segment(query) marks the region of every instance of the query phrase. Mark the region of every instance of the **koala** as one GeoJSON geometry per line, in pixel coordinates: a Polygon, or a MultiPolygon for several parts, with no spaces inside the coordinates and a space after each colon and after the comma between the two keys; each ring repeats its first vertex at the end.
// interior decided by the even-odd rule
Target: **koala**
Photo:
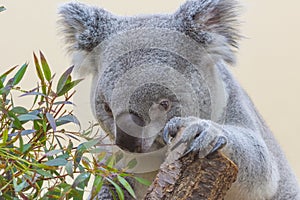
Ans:
{"type": "MultiPolygon", "coordinates": [[[[188,0],[174,14],[160,14],[125,17],[115,15],[101,8],[77,3],[67,3],[59,9],[61,31],[68,50],[73,55],[73,63],[81,76],[92,74],[91,104],[93,113],[104,131],[108,133],[120,149],[135,155],[153,155],[163,149],[168,148],[179,129],[184,128],[180,141],[174,145],[187,144],[186,153],[193,151],[204,157],[219,150],[237,164],[239,170],[237,179],[226,195],[225,200],[277,200],[300,199],[300,191],[298,183],[278,143],[246,93],[232,75],[229,68],[235,64],[238,42],[240,38],[238,17],[239,5],[236,0],[188,0]]],[[[103,188],[97,199],[112,199],[108,188],[103,188]]],[[[141,190],[134,183],[135,191],[141,190]]],[[[151,163],[151,157],[143,161],[151,163]]],[[[152,173],[152,179],[155,175],[155,169],[152,173]]]]}

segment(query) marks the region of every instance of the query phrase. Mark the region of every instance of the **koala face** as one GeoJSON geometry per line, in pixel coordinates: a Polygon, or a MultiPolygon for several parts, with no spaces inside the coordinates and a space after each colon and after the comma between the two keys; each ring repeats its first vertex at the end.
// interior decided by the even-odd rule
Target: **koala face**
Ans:
{"type": "Polygon", "coordinates": [[[116,144],[125,150],[132,152],[148,152],[163,148],[162,132],[167,121],[174,117],[194,116],[204,119],[213,119],[218,120],[220,109],[223,105],[220,99],[225,99],[217,68],[223,62],[234,63],[234,56],[232,47],[236,46],[237,32],[234,28],[236,22],[232,13],[235,3],[234,1],[226,0],[215,1],[211,0],[193,0],[185,3],[178,11],[171,15],[156,15],[136,17],[122,17],[116,16],[100,8],[93,7],[78,3],[70,3],[63,6],[60,11],[62,30],[70,51],[73,52],[74,62],[79,74],[93,73],[93,84],[91,101],[94,113],[102,128],[114,138],[116,144]]]}
{"type": "Polygon", "coordinates": [[[126,54],[113,63],[113,65],[106,68],[96,82],[97,86],[94,92],[94,105],[95,115],[102,124],[102,127],[113,135],[117,145],[124,149],[134,152],[146,152],[160,148],[164,145],[161,137],[164,126],[168,120],[176,116],[197,116],[201,115],[202,118],[209,118],[211,104],[207,87],[205,82],[197,70],[182,70],[190,64],[174,54],[160,50],[150,49],[144,49],[126,54]],[[194,82],[192,84],[186,81],[194,82]],[[197,85],[197,87],[192,86],[197,85]],[[193,108],[198,107],[198,109],[193,108]]]}

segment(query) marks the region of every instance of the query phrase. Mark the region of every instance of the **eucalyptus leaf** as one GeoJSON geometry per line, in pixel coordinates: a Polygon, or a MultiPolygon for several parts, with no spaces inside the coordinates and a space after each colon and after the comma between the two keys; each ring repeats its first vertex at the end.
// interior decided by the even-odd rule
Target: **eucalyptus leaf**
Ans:
{"type": "Polygon", "coordinates": [[[45,170],[41,169],[37,169],[36,172],[41,175],[45,177],[53,177],[53,175],[49,172],[45,170]]]}
{"type": "Polygon", "coordinates": [[[124,193],[120,186],[112,180],[108,178],[106,178],[107,181],[112,184],[115,188],[117,193],[120,200],[124,200],[124,193]]]}
{"type": "MultiPolygon", "coordinates": [[[[31,134],[37,131],[35,130],[29,129],[31,130],[25,130],[21,131],[20,135],[23,136],[31,134]]],[[[18,135],[19,133],[20,132],[15,132],[10,134],[9,133],[9,137],[13,137],[18,135]]]]}
{"type": "Polygon", "coordinates": [[[8,129],[5,129],[3,132],[1,129],[2,135],[2,140],[3,144],[6,144],[6,140],[7,141],[9,137],[8,136],[8,129]]]}
{"type": "Polygon", "coordinates": [[[64,105],[70,104],[68,105],[74,105],[75,107],[75,104],[73,102],[69,101],[58,101],[52,104],[57,105],[65,104],[64,105]]]}
{"type": "Polygon", "coordinates": [[[46,117],[49,123],[53,130],[54,131],[56,131],[56,123],[54,118],[52,114],[48,112],[46,113],[46,117]]]}
{"type": "Polygon", "coordinates": [[[134,191],[130,184],[128,183],[126,179],[121,176],[118,175],[117,178],[118,180],[124,187],[129,193],[133,198],[136,198],[134,191]]]}
{"type": "Polygon", "coordinates": [[[44,163],[47,165],[50,166],[65,166],[66,165],[68,161],[66,159],[60,158],[55,158],[57,159],[50,160],[44,163]]]}
{"type": "Polygon", "coordinates": [[[80,125],[80,123],[78,119],[73,115],[65,115],[61,117],[56,120],[56,125],[59,126],[69,123],[74,123],[78,125],[80,125]]]}
{"type": "Polygon", "coordinates": [[[104,152],[105,154],[105,149],[100,147],[98,148],[94,148],[90,150],[89,149],[89,153],[94,154],[99,154],[104,152]]]}
{"type": "Polygon", "coordinates": [[[25,187],[27,182],[26,181],[25,179],[23,182],[17,185],[16,184],[14,190],[15,188],[15,192],[19,192],[25,187]]]}
{"type": "Polygon", "coordinates": [[[150,186],[151,184],[152,183],[148,180],[138,177],[134,177],[134,179],[138,181],[140,183],[146,186],[150,186]]]}
{"type": "Polygon", "coordinates": [[[41,96],[46,97],[48,96],[44,94],[39,92],[31,91],[33,92],[28,92],[24,94],[20,95],[20,97],[32,95],[37,96],[41,96]]]}
{"type": "Polygon", "coordinates": [[[21,153],[25,153],[28,149],[29,150],[32,145],[33,144],[27,143],[29,144],[24,144],[22,149],[21,152],[21,153]]]}
{"type": "Polygon", "coordinates": [[[135,157],[134,159],[130,160],[127,165],[128,168],[130,169],[134,168],[137,164],[137,161],[135,157]]]}
{"type": "Polygon", "coordinates": [[[95,139],[88,141],[81,144],[87,149],[89,149],[99,143],[99,139],[95,139]]]}
{"type": "Polygon", "coordinates": [[[61,91],[64,87],[69,77],[73,70],[74,66],[73,66],[69,68],[62,74],[62,75],[59,80],[57,86],[56,94],[57,92],[57,94],[61,92],[61,91]]]}
{"type": "Polygon", "coordinates": [[[33,53],[34,61],[36,69],[37,74],[39,79],[41,80],[42,84],[43,86],[44,84],[44,78],[39,62],[37,56],[36,57],[35,53],[33,53]]]}
{"type": "Polygon", "coordinates": [[[75,87],[78,83],[79,83],[84,79],[78,79],[80,80],[76,80],[69,83],[66,83],[63,87],[58,93],[57,91],[57,96],[61,96],[65,94],[70,90],[75,87]]]}
{"type": "Polygon", "coordinates": [[[18,118],[20,121],[29,121],[40,120],[40,118],[38,116],[30,114],[21,114],[23,115],[19,115],[18,118]]]}
{"type": "Polygon", "coordinates": [[[73,179],[73,165],[72,161],[68,161],[68,162],[65,167],[67,174],[70,175],[73,179]]]}
{"type": "Polygon", "coordinates": [[[60,149],[53,149],[55,150],[48,151],[45,155],[45,156],[50,157],[62,152],[64,150],[60,149]]]}
{"type": "Polygon", "coordinates": [[[13,118],[13,124],[15,127],[16,128],[19,130],[23,129],[22,124],[18,118],[12,111],[8,111],[8,115],[13,118]]]}
{"type": "Polygon", "coordinates": [[[3,6],[0,6],[0,12],[5,11],[7,9],[3,6]]]}
{"type": "Polygon", "coordinates": [[[42,67],[44,74],[45,77],[47,81],[50,81],[51,79],[51,71],[47,62],[42,52],[40,50],[40,58],[42,67]]]}
{"type": "Polygon", "coordinates": [[[13,107],[11,111],[17,114],[24,114],[28,113],[28,110],[26,108],[19,106],[15,107],[13,107]]]}
{"type": "Polygon", "coordinates": [[[93,185],[92,196],[95,197],[100,191],[103,185],[103,178],[100,176],[96,176],[94,180],[93,185]]]}
{"type": "Polygon", "coordinates": [[[1,90],[4,86],[3,82],[0,78],[0,88],[1,90]]]}
{"type": "Polygon", "coordinates": [[[90,174],[86,172],[84,173],[82,173],[77,176],[74,181],[72,187],[75,188],[81,183],[87,180],[90,176],[90,174]]]}
{"type": "Polygon", "coordinates": [[[0,78],[2,81],[3,82],[4,82],[7,76],[8,75],[15,69],[19,66],[15,66],[11,68],[1,75],[0,78]]]}
{"type": "Polygon", "coordinates": [[[26,62],[18,71],[15,75],[14,77],[13,84],[14,85],[16,85],[20,82],[24,75],[28,66],[28,65],[26,62]]]}

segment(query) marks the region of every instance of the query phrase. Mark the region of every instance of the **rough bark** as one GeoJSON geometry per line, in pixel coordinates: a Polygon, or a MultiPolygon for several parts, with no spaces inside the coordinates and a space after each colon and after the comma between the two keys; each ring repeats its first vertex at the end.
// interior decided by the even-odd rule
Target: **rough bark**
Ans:
{"type": "MultiPolygon", "coordinates": [[[[166,160],[161,166],[159,172],[151,186],[150,186],[144,199],[147,200],[193,200],[191,199],[200,200],[218,200],[223,199],[226,193],[236,179],[238,170],[237,166],[230,160],[220,152],[216,152],[208,157],[201,158],[194,152],[192,152],[183,157],[181,157],[186,148],[184,144],[171,151],[168,152],[166,160]]],[[[177,136],[176,139],[177,141],[180,136],[177,136]]]]}

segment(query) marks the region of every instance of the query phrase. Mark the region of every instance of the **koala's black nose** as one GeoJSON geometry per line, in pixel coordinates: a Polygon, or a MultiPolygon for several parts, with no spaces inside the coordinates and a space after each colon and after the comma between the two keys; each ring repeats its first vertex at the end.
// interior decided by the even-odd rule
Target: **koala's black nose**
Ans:
{"type": "Polygon", "coordinates": [[[116,124],[116,145],[117,145],[124,150],[132,152],[142,152],[142,150],[143,138],[141,137],[142,133],[143,126],[146,124],[144,120],[138,116],[134,114],[130,113],[123,113],[117,117],[115,122],[116,124]]]}
{"type": "Polygon", "coordinates": [[[141,152],[141,147],[142,139],[137,137],[132,136],[123,131],[120,127],[117,126],[116,129],[116,145],[118,145],[121,149],[132,152],[141,152]]]}

